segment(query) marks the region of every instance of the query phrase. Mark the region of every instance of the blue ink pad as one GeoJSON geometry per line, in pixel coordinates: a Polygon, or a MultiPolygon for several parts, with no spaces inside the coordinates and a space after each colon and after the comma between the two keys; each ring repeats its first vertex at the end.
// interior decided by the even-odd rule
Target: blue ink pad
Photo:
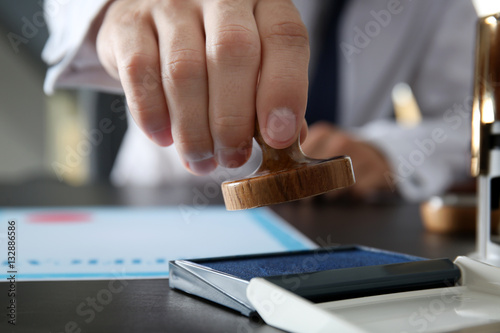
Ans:
{"type": "Polygon", "coordinates": [[[314,302],[320,302],[414,290],[434,288],[454,285],[460,277],[460,270],[448,259],[430,260],[418,257],[358,246],[342,246],[338,247],[301,251],[190,260],[176,260],[170,262],[170,287],[210,300],[238,311],[248,316],[255,311],[246,297],[246,288],[251,279],[257,277],[263,278],[314,302]]]}

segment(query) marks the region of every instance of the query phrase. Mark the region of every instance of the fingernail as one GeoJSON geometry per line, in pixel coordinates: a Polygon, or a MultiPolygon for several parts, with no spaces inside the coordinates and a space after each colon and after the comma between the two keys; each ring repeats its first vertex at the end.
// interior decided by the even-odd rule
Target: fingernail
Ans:
{"type": "Polygon", "coordinates": [[[197,161],[191,161],[187,163],[190,170],[194,173],[200,175],[204,175],[208,174],[217,168],[217,164],[213,157],[208,159],[197,161]]]}
{"type": "Polygon", "coordinates": [[[172,136],[170,130],[168,129],[162,129],[154,132],[150,132],[151,138],[156,144],[163,147],[170,146],[173,142],[172,136]]]}
{"type": "Polygon", "coordinates": [[[280,108],[278,109],[274,109],[270,114],[268,118],[267,125],[267,135],[270,139],[279,143],[284,143],[289,141],[293,139],[296,133],[297,125],[296,115],[288,108],[280,108]]]}
{"type": "Polygon", "coordinates": [[[221,148],[216,151],[216,157],[218,164],[224,167],[229,168],[234,168],[242,166],[247,161],[250,156],[251,151],[246,148],[237,149],[233,148],[221,148]]]}

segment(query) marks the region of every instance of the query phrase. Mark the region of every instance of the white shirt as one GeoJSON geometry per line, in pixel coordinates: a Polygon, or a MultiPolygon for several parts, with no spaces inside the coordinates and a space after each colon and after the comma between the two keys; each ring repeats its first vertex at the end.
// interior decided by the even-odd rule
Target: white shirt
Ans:
{"type": "MultiPolygon", "coordinates": [[[[346,110],[340,114],[340,125],[360,139],[372,143],[387,157],[394,171],[388,178],[407,199],[419,200],[444,191],[452,184],[467,177],[469,168],[470,116],[472,94],[475,24],[477,18],[470,0],[351,0],[341,20],[341,71],[340,110],[346,110]],[[391,96],[392,87],[401,82],[408,83],[412,88],[425,119],[420,125],[411,129],[401,127],[393,120],[391,96]]],[[[51,66],[46,76],[45,91],[51,94],[56,88],[79,87],[91,87],[110,92],[123,92],[120,83],[108,76],[98,61],[95,48],[86,37],[91,22],[108,0],[66,1],[63,5],[56,0],[48,0],[46,6],[57,2],[58,6],[47,14],[51,36],[43,53],[44,60],[51,66]]],[[[112,177],[116,184],[156,185],[190,177],[176,156],[175,149],[155,147],[131,120],[112,177]]],[[[319,13],[326,2],[319,0],[294,0],[309,31],[313,31],[319,13]]],[[[313,64],[318,41],[312,35],[311,44],[313,64]]],[[[220,170],[210,178],[221,180],[228,170],[220,170]]]]}

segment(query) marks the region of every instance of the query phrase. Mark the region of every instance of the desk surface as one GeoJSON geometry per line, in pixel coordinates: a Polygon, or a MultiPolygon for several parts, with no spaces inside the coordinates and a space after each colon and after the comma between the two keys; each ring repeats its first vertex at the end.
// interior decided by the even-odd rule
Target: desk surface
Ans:
{"type": "MultiPolygon", "coordinates": [[[[0,332],[81,332],[119,332],[141,331],[146,332],[279,332],[257,321],[251,321],[231,311],[169,289],[167,280],[136,280],[128,281],[18,282],[18,323],[15,327],[7,324],[4,314],[0,322],[0,332]],[[91,303],[97,297],[109,303],[101,307],[97,303],[94,310],[91,303]]],[[[273,209],[312,240],[323,246],[338,244],[358,244],[432,258],[447,257],[451,258],[471,252],[474,248],[474,236],[447,236],[427,233],[421,224],[418,205],[396,202],[372,205],[355,203],[320,204],[309,201],[278,205],[273,209]]],[[[173,205],[192,201],[193,186],[151,190],[146,189],[120,190],[106,186],[75,188],[52,182],[33,182],[18,186],[0,186],[0,206],[44,206],[48,205],[67,206],[92,205],[173,205]]],[[[7,299],[7,283],[0,283],[0,308],[5,309],[7,299]]],[[[218,205],[222,202],[219,197],[211,202],[218,205]]]]}

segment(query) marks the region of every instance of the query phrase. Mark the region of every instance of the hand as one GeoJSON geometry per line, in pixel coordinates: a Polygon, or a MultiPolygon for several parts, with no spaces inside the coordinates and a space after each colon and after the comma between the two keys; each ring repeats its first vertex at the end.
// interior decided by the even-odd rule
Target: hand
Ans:
{"type": "MultiPolygon", "coordinates": [[[[385,175],[391,171],[389,164],[383,154],[378,149],[366,142],[357,141],[348,134],[326,123],[313,124],[309,129],[308,136],[302,146],[303,151],[310,157],[320,159],[325,159],[340,155],[347,155],[351,157],[356,180],[356,184],[349,188],[348,192],[356,197],[365,198],[382,191],[389,191],[390,187],[386,180],[385,175]]],[[[333,196],[339,195],[337,191],[333,191],[333,196]]]]}
{"type": "Polygon", "coordinates": [[[307,101],[309,49],[307,32],[296,9],[290,0],[122,0],[111,2],[104,15],[97,37],[97,50],[101,63],[110,75],[121,81],[131,114],[138,125],[148,137],[161,146],[168,146],[174,143],[187,169],[196,174],[207,174],[217,166],[238,167],[245,163],[250,156],[256,115],[265,141],[272,147],[280,149],[288,147],[295,141],[302,126],[307,101]]]}

